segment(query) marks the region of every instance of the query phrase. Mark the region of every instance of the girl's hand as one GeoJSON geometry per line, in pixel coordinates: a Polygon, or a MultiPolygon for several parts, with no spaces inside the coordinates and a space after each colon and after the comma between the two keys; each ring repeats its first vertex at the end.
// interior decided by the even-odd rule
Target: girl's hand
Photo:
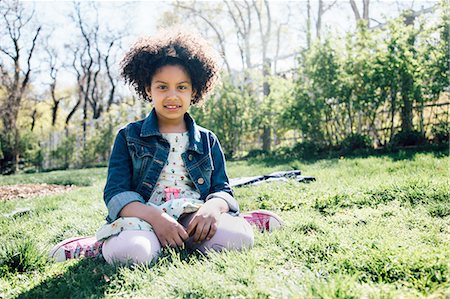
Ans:
{"type": "Polygon", "coordinates": [[[189,236],[193,236],[193,242],[201,242],[205,240],[209,240],[213,237],[217,230],[218,223],[221,213],[228,211],[228,207],[227,203],[223,200],[219,198],[213,198],[209,200],[198,210],[189,223],[187,229],[187,233],[189,236]]]}
{"type": "Polygon", "coordinates": [[[173,247],[182,246],[185,240],[189,239],[189,236],[182,225],[176,221],[176,220],[166,213],[161,213],[160,216],[153,220],[151,224],[153,227],[154,231],[157,236],[162,247],[168,246],[173,247]]]}
{"type": "Polygon", "coordinates": [[[119,216],[124,217],[137,217],[151,224],[155,233],[163,247],[168,246],[174,247],[178,246],[182,246],[189,237],[183,226],[169,215],[154,207],[145,205],[145,204],[138,202],[131,202],[122,209],[119,216]]]}

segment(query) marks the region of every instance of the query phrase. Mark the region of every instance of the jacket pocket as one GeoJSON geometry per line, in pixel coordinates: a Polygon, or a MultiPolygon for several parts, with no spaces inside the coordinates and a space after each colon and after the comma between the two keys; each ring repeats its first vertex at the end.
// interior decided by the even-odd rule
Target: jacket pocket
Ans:
{"type": "Polygon", "coordinates": [[[142,180],[147,168],[150,166],[153,160],[155,148],[153,147],[146,146],[136,143],[129,142],[128,145],[131,157],[132,157],[133,169],[133,185],[136,186],[138,185],[140,180],[142,180]]]}

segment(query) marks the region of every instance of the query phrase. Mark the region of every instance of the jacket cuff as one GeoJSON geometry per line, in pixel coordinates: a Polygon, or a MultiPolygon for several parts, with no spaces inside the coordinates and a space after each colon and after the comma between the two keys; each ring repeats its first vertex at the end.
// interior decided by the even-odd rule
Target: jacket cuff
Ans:
{"type": "Polygon", "coordinates": [[[229,209],[229,214],[233,216],[238,216],[240,211],[239,210],[239,205],[232,195],[231,197],[229,193],[222,191],[218,192],[215,192],[210,194],[206,197],[205,201],[207,201],[213,198],[220,198],[224,200],[228,205],[229,209]]]}
{"type": "Polygon", "coordinates": [[[119,214],[123,207],[132,202],[139,201],[137,202],[145,203],[145,202],[143,198],[139,193],[131,191],[126,191],[117,194],[111,198],[107,205],[108,213],[108,220],[111,221],[115,221],[118,217],[119,214]]]}

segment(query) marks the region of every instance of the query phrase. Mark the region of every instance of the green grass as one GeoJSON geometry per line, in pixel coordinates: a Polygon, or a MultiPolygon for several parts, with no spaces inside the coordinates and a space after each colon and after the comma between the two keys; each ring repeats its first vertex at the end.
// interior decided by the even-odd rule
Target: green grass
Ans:
{"type": "Polygon", "coordinates": [[[65,185],[86,186],[90,186],[100,180],[104,180],[106,173],[106,168],[90,168],[88,169],[84,169],[65,171],[54,171],[41,173],[12,175],[0,176],[0,185],[30,184],[39,184],[44,183],[48,184],[65,185]]]}
{"type": "Polygon", "coordinates": [[[188,255],[186,251],[168,251],[152,266],[111,267],[99,259],[74,260],[57,264],[47,260],[45,254],[55,243],[72,236],[93,234],[102,223],[106,214],[101,192],[105,181],[105,168],[7,177],[0,178],[0,184],[27,182],[47,182],[51,178],[90,178],[92,186],[80,187],[63,194],[0,202],[0,216],[19,208],[30,208],[31,212],[12,218],[0,217],[0,298],[97,298],[101,297],[140,298],[223,298],[227,297],[252,298],[450,298],[450,235],[449,158],[429,153],[321,160],[314,162],[288,161],[276,163],[270,160],[236,161],[228,164],[230,177],[251,176],[280,170],[301,169],[305,175],[314,175],[318,181],[307,184],[292,182],[273,182],[260,185],[237,188],[235,192],[243,211],[262,208],[273,210],[282,216],[286,224],[285,228],[270,234],[256,233],[255,248],[244,252],[213,253],[208,256],[188,255]]]}

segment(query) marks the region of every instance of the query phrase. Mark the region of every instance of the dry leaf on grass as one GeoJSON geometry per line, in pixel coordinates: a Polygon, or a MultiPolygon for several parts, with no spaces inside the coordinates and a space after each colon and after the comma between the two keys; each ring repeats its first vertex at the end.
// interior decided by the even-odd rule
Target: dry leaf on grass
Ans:
{"type": "Polygon", "coordinates": [[[32,197],[49,195],[63,192],[71,190],[75,187],[71,186],[67,186],[48,184],[22,184],[20,185],[14,185],[0,186],[0,200],[9,200],[19,198],[28,198],[32,197]]]}

